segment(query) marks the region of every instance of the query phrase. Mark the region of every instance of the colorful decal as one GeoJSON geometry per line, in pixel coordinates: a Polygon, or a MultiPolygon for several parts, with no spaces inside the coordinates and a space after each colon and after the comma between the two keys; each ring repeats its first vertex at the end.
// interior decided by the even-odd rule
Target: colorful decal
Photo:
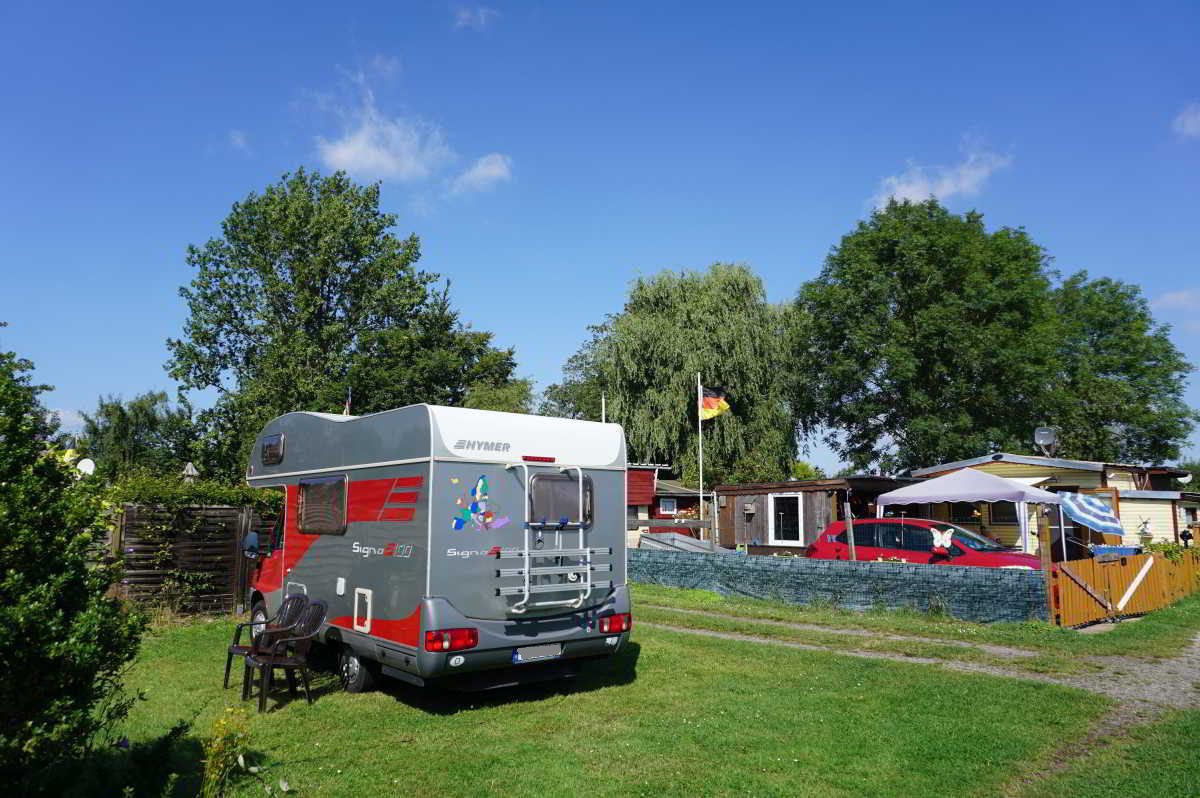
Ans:
{"type": "MultiPolygon", "coordinates": [[[[481,475],[468,493],[456,499],[457,510],[451,520],[452,529],[459,530],[465,529],[468,523],[473,524],[477,532],[501,528],[510,522],[509,516],[497,517],[489,507],[489,487],[486,475],[481,475]]],[[[451,478],[452,483],[458,483],[457,479],[451,478]]]]}

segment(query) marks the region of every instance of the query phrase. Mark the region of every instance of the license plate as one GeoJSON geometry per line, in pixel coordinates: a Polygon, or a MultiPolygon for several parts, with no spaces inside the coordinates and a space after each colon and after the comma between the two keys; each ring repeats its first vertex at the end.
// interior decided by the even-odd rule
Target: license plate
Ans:
{"type": "Polygon", "coordinates": [[[512,659],[514,664],[554,658],[561,656],[562,652],[562,645],[557,643],[523,647],[514,649],[512,659]]]}

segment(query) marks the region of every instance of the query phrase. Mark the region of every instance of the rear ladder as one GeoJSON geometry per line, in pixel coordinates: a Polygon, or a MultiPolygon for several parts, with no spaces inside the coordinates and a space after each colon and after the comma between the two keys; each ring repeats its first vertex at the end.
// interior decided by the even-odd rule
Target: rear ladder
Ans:
{"type": "Polygon", "coordinates": [[[560,473],[576,472],[578,480],[578,523],[569,523],[565,518],[556,523],[530,521],[530,477],[527,463],[506,465],[506,469],[521,468],[523,472],[524,506],[523,542],[521,550],[496,551],[497,560],[520,559],[523,567],[496,569],[497,579],[519,577],[523,582],[519,585],[496,587],[496,596],[521,596],[508,610],[514,614],[522,614],[530,608],[561,607],[580,608],[596,589],[611,588],[611,579],[595,579],[593,574],[612,572],[612,563],[593,563],[593,555],[612,555],[612,548],[587,547],[584,508],[584,473],[579,466],[560,467],[560,473]],[[531,602],[532,595],[577,592],[576,597],[531,602]],[[578,531],[577,547],[563,548],[563,532],[578,531]],[[554,544],[552,549],[542,549],[545,531],[554,531],[554,544]],[[535,584],[537,577],[559,577],[561,581],[535,584]],[[554,564],[540,565],[535,561],[553,560],[554,564]],[[575,559],[576,563],[564,564],[564,559],[575,559]],[[536,532],[536,540],[530,540],[536,532]]]}

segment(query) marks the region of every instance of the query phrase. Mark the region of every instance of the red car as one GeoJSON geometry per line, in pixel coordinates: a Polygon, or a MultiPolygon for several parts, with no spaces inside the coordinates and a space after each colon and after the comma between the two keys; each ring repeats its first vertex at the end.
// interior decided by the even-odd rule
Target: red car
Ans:
{"type": "MultiPolygon", "coordinates": [[[[854,528],[856,558],[861,561],[901,561],[913,563],[1041,570],[1040,558],[999,544],[977,533],[948,522],[910,518],[855,519],[854,528]]],[[[844,522],[839,521],[829,525],[806,550],[808,558],[846,560],[850,558],[844,522]]]]}

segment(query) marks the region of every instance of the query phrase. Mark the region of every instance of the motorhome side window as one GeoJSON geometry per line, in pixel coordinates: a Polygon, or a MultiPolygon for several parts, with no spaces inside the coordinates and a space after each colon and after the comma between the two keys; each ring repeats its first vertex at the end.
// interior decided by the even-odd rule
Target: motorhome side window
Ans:
{"type": "MultiPolygon", "coordinates": [[[[537,474],[532,477],[530,484],[530,517],[535,523],[560,524],[564,518],[571,524],[579,524],[579,482],[576,474],[537,474]]],[[[593,518],[593,498],[592,479],[584,475],[583,493],[584,527],[590,526],[593,518]]]]}
{"type": "Polygon", "coordinates": [[[277,433],[265,437],[261,446],[261,461],[263,465],[278,465],[283,461],[284,455],[284,433],[277,433]]]}
{"type": "Polygon", "coordinates": [[[344,476],[307,479],[299,481],[298,530],[304,534],[343,534],[346,530],[346,481],[344,476]]]}

